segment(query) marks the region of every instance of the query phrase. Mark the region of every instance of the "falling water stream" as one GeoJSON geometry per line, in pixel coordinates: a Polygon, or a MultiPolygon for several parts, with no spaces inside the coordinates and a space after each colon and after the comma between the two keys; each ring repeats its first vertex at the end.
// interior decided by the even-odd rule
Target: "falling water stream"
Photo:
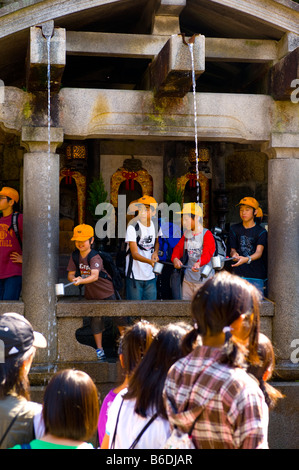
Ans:
{"type": "Polygon", "coordinates": [[[50,310],[53,314],[49,313],[48,324],[48,372],[50,372],[50,363],[51,347],[55,338],[54,339],[54,334],[56,322],[56,317],[55,312],[52,306],[52,293],[53,289],[52,280],[52,268],[51,247],[52,243],[51,204],[51,181],[50,177],[51,171],[51,39],[52,35],[46,35],[47,47],[47,90],[48,94],[47,105],[47,117],[48,135],[47,170],[49,176],[47,179],[47,202],[46,200],[47,208],[47,231],[48,239],[47,243],[48,263],[48,279],[47,283],[48,299],[50,310]]]}
{"type": "Polygon", "coordinates": [[[190,52],[191,57],[192,71],[192,81],[193,91],[194,113],[194,119],[195,141],[195,146],[196,168],[196,186],[197,192],[196,201],[198,205],[200,202],[199,179],[199,168],[198,161],[199,163],[198,150],[198,144],[197,121],[197,114],[196,91],[196,85],[195,72],[194,49],[194,43],[192,42],[187,44],[190,52]]]}

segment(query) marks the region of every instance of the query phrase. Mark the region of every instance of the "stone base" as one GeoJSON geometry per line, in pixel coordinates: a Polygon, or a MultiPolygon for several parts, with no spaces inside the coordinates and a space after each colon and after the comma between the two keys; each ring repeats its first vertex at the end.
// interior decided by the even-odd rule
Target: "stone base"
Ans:
{"type": "Polygon", "coordinates": [[[286,397],[279,401],[275,409],[270,412],[269,435],[269,445],[270,449],[299,449],[299,422],[298,418],[299,414],[299,382],[272,382],[271,385],[280,390],[286,397]]]}

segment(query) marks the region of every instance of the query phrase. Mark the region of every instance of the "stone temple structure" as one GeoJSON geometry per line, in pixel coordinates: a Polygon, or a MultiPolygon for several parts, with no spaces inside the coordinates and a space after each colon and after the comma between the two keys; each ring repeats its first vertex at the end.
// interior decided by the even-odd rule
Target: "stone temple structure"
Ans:
{"type": "Polygon", "coordinates": [[[129,202],[145,194],[153,195],[159,203],[165,199],[165,177],[176,181],[186,203],[194,197],[194,180],[198,180],[206,227],[220,226],[224,229],[239,220],[235,206],[244,195],[256,197],[263,208],[269,237],[268,262],[269,293],[261,308],[261,330],[272,338],[277,357],[275,383],[287,396],[271,414],[269,443],[272,448],[298,448],[299,310],[299,29],[299,3],[291,0],[67,0],[0,1],[0,186],[12,186],[20,191],[22,211],[24,215],[23,290],[20,302],[0,302],[0,312],[17,311],[24,314],[48,339],[49,350],[38,353],[31,375],[32,390],[38,398],[50,375],[59,368],[70,367],[82,368],[92,375],[103,395],[118,381],[119,369],[115,362],[96,364],[92,349],[79,343],[74,332],[82,326],[82,318],[97,315],[128,315],[145,318],[161,323],[189,318],[190,302],[161,301],[136,303],[128,301],[102,302],[78,300],[75,292],[57,300],[54,285],[66,278],[66,261],[73,248],[69,241],[74,223],[96,223],[88,202],[88,196],[93,178],[102,178],[109,202],[117,209],[119,195],[125,194],[129,202]],[[199,149],[199,175],[194,174],[194,104],[192,91],[191,58],[188,45],[193,42],[196,84],[197,126],[199,149]]]}

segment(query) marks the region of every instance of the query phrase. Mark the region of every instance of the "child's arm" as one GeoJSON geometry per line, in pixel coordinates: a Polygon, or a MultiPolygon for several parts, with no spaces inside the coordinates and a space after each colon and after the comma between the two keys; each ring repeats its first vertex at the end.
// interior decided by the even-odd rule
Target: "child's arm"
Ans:
{"type": "Polygon", "coordinates": [[[159,240],[157,237],[155,244],[154,251],[151,257],[152,261],[157,262],[159,261],[159,240]]]}
{"type": "MultiPolygon", "coordinates": [[[[150,264],[153,268],[156,261],[155,261],[152,259],[148,259],[145,257],[139,254],[138,249],[137,243],[135,242],[130,241],[129,244],[131,254],[134,260],[149,264],[150,264]]],[[[154,254],[155,253],[153,253],[152,258],[154,254]]]]}
{"type": "MultiPolygon", "coordinates": [[[[254,261],[261,258],[264,250],[264,246],[262,245],[257,245],[256,251],[251,256],[250,254],[251,261],[254,261]]],[[[248,257],[240,256],[236,254],[234,257],[235,257],[239,260],[238,261],[236,264],[230,265],[233,267],[239,266],[247,263],[249,259],[248,257]]]]}
{"type": "Polygon", "coordinates": [[[97,281],[99,277],[99,271],[96,269],[92,269],[91,272],[91,274],[85,278],[80,277],[82,276],[75,277],[75,271],[70,271],[68,274],[68,279],[71,283],[72,282],[77,286],[83,284],[88,284],[97,281]]]}

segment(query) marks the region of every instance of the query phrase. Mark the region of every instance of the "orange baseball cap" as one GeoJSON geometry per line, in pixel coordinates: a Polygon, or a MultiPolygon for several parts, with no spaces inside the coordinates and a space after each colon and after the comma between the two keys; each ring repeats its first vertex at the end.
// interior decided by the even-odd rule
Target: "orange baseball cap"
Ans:
{"type": "Polygon", "coordinates": [[[15,189],[8,187],[3,187],[1,191],[0,192],[0,196],[5,196],[10,198],[16,202],[17,204],[19,200],[19,193],[15,189]]]}
{"type": "Polygon", "coordinates": [[[195,203],[196,202],[192,202],[190,203],[185,203],[183,207],[183,210],[179,212],[177,212],[175,213],[182,214],[192,214],[202,217],[203,215],[202,209],[199,204],[195,203]]]}
{"type": "Polygon", "coordinates": [[[237,205],[237,206],[242,205],[247,205],[253,208],[258,211],[257,212],[256,217],[263,217],[263,213],[261,208],[260,207],[258,202],[255,198],[251,197],[245,197],[240,200],[240,201],[237,205]]]}
{"type": "Polygon", "coordinates": [[[135,205],[140,204],[149,205],[154,207],[155,208],[156,208],[158,204],[156,200],[152,197],[147,195],[144,195],[144,196],[138,199],[135,203],[135,205]]]}
{"type": "Polygon", "coordinates": [[[82,224],[77,226],[76,226],[73,231],[73,237],[70,239],[73,241],[84,241],[88,240],[93,237],[94,237],[94,230],[92,226],[84,224],[82,224]]]}

